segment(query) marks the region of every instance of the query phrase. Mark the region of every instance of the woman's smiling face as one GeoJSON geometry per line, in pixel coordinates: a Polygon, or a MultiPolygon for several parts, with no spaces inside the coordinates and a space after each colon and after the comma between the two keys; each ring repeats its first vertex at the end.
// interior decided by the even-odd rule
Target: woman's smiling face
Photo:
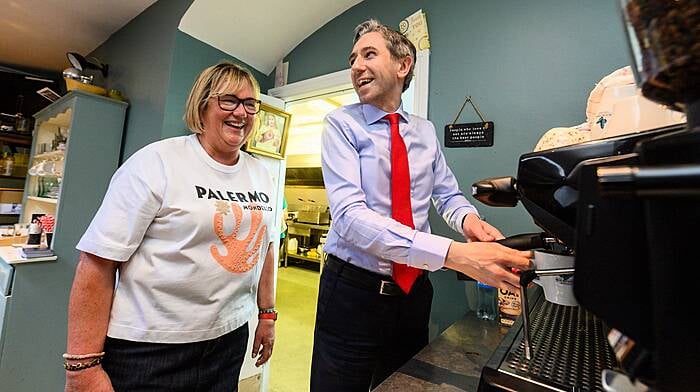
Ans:
{"type": "Polygon", "coordinates": [[[252,131],[255,120],[255,114],[248,114],[244,108],[242,102],[232,111],[227,111],[220,108],[219,101],[219,97],[229,96],[233,95],[241,101],[250,98],[255,99],[254,90],[248,83],[244,83],[237,91],[225,90],[217,95],[210,97],[202,113],[202,121],[204,132],[201,134],[202,142],[212,148],[219,153],[237,153],[246,142],[252,131]]]}

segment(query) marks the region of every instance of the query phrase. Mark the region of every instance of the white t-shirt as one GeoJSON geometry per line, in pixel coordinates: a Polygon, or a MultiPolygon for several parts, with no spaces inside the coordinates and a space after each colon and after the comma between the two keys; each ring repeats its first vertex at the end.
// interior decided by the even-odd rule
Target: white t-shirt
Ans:
{"type": "Polygon", "coordinates": [[[213,160],[200,145],[195,134],[163,140],[149,145],[134,154],[115,172],[101,207],[78,244],[76,249],[116,261],[125,261],[120,267],[107,336],[141,342],[181,343],[213,339],[242,326],[255,313],[257,286],[269,243],[278,233],[278,222],[273,222],[273,185],[268,170],[256,159],[242,151],[236,166],[225,166],[213,160]]]}

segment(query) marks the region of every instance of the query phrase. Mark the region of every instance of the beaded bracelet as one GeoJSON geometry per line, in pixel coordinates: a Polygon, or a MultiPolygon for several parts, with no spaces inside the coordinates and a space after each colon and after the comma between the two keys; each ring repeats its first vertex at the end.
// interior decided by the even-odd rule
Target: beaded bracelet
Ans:
{"type": "Polygon", "coordinates": [[[65,370],[70,371],[78,371],[93,367],[99,365],[102,361],[103,357],[97,357],[88,362],[72,363],[64,362],[63,366],[65,370]]]}
{"type": "Polygon", "coordinates": [[[99,353],[77,354],[72,354],[64,353],[62,356],[64,359],[77,360],[101,357],[105,355],[105,352],[101,352],[99,353]]]}

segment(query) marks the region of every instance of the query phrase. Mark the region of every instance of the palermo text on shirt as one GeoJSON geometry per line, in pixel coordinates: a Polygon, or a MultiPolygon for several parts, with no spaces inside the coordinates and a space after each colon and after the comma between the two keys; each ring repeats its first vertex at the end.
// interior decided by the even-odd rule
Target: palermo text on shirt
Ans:
{"type": "Polygon", "coordinates": [[[249,191],[245,193],[240,192],[236,192],[216,190],[195,185],[198,198],[202,199],[202,198],[236,202],[258,202],[269,203],[270,199],[266,193],[257,191],[251,192],[249,191]]]}

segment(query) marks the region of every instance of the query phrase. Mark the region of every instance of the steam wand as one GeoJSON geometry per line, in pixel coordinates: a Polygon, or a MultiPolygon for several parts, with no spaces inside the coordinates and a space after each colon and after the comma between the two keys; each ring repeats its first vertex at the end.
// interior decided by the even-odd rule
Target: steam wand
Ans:
{"type": "Polygon", "coordinates": [[[555,276],[573,274],[575,270],[572,268],[562,268],[558,269],[534,270],[534,269],[522,271],[520,277],[520,293],[522,300],[522,309],[524,334],[524,346],[526,359],[531,361],[533,349],[530,332],[531,327],[530,322],[528,299],[526,289],[535,278],[542,276],[555,276]]]}

